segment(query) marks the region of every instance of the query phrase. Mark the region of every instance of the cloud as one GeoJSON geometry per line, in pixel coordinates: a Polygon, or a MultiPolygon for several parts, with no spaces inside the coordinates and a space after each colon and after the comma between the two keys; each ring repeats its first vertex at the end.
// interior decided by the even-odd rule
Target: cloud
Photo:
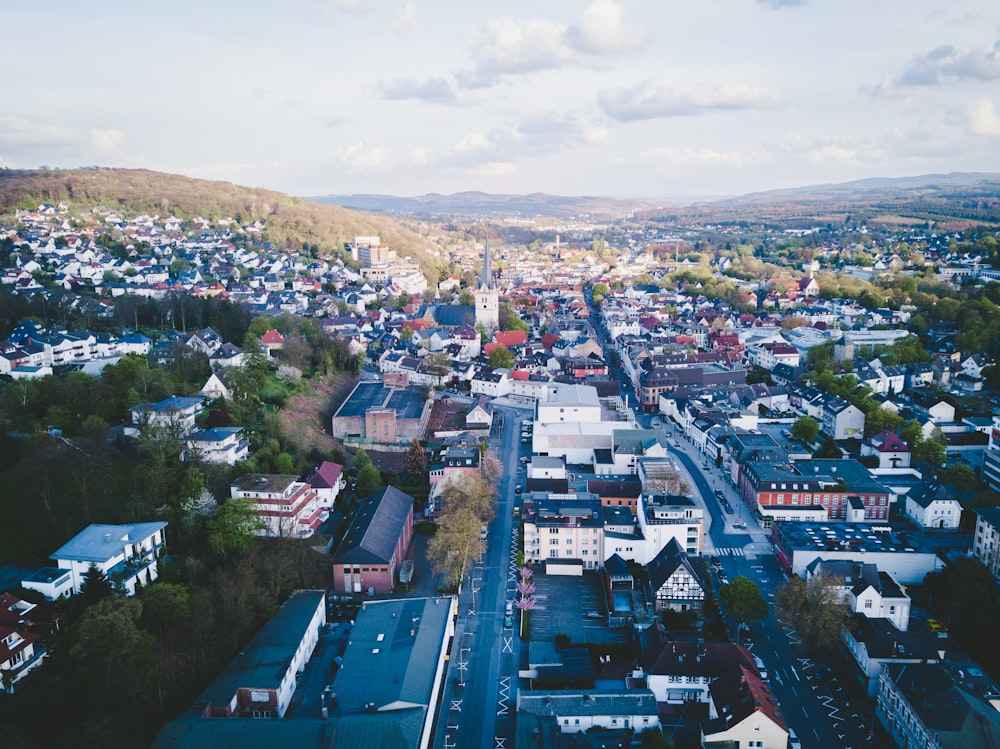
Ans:
{"type": "Polygon", "coordinates": [[[515,165],[509,162],[487,162],[469,170],[470,173],[476,176],[496,178],[497,177],[507,177],[516,174],[517,170],[515,165]]]}
{"type": "Polygon", "coordinates": [[[624,7],[612,0],[594,0],[584,11],[578,24],[567,29],[566,38],[572,46],[585,54],[598,55],[613,55],[632,51],[644,45],[644,35],[640,29],[626,25],[624,21],[624,7]]]}
{"type": "Polygon", "coordinates": [[[723,151],[707,148],[681,147],[661,147],[640,154],[640,163],[664,163],[677,166],[682,165],[717,166],[740,167],[759,162],[768,156],[765,152],[757,151],[746,154],[736,151],[723,151]]]}
{"type": "Polygon", "coordinates": [[[354,15],[360,15],[369,13],[375,10],[374,6],[369,2],[362,0],[339,0],[338,5],[338,9],[344,13],[354,15]]]}
{"type": "Polygon", "coordinates": [[[863,139],[854,139],[846,137],[821,135],[813,136],[805,136],[790,134],[786,140],[785,151],[803,156],[809,161],[817,165],[833,167],[843,165],[870,165],[885,158],[886,151],[876,143],[863,139]]]}
{"type": "Polygon", "coordinates": [[[774,92],[766,88],[741,84],[701,85],[686,91],[679,91],[662,78],[648,80],[634,86],[602,91],[598,94],[598,103],[605,113],[619,122],[624,122],[667,117],[700,115],[713,110],[737,110],[769,108],[776,103],[777,97],[774,92]]]}
{"type": "Polygon", "coordinates": [[[904,71],[898,76],[887,76],[879,83],[865,89],[870,95],[882,98],[898,98],[903,95],[900,89],[905,88],[934,86],[959,81],[988,82],[1000,79],[1000,40],[989,47],[979,47],[971,49],[961,49],[948,45],[942,45],[912,59],[904,71]]]}
{"type": "Polygon", "coordinates": [[[967,119],[967,126],[970,133],[977,136],[994,137],[1000,137],[1000,118],[992,101],[984,98],[976,101],[967,106],[965,112],[967,119]]]}
{"type": "Polygon", "coordinates": [[[421,82],[406,78],[397,78],[390,81],[382,81],[376,85],[383,98],[391,100],[408,100],[413,99],[429,103],[448,104],[461,104],[459,92],[454,82],[445,78],[430,78],[421,82]]]}
{"type": "Polygon", "coordinates": [[[808,5],[807,0],[757,0],[758,4],[766,6],[774,10],[779,10],[784,8],[808,5]]]}
{"type": "Polygon", "coordinates": [[[40,146],[47,146],[72,142],[77,137],[72,130],[51,124],[38,124],[25,117],[17,115],[6,115],[0,114],[0,144],[24,146],[25,145],[40,146]]]}
{"type": "Polygon", "coordinates": [[[348,117],[337,115],[327,118],[323,123],[324,128],[337,128],[342,126],[348,122],[348,117]]]}
{"type": "Polygon", "coordinates": [[[383,147],[375,145],[362,141],[355,144],[338,148],[334,154],[335,161],[344,169],[350,173],[358,175],[381,174],[391,169],[393,165],[389,151],[383,147]]]}
{"type": "Polygon", "coordinates": [[[105,157],[117,156],[121,155],[125,137],[121,131],[113,129],[92,129],[89,134],[89,143],[91,150],[100,156],[105,157]]]}
{"type": "Polygon", "coordinates": [[[417,24],[416,8],[414,0],[405,0],[404,4],[399,8],[393,12],[391,22],[394,29],[398,32],[410,31],[416,28],[417,24]]]}

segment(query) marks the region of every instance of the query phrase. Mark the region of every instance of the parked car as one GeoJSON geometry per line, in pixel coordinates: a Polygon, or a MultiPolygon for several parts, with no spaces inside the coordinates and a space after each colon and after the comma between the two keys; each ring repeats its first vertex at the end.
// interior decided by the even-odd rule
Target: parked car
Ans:
{"type": "Polygon", "coordinates": [[[768,679],[768,674],[766,666],[763,661],[759,656],[755,655],[754,654],[753,659],[755,664],[760,674],[761,679],[767,681],[768,679]]]}
{"type": "Polygon", "coordinates": [[[715,493],[716,498],[720,500],[721,501],[726,502],[723,492],[721,490],[717,490],[715,493]]]}
{"type": "Polygon", "coordinates": [[[592,610],[585,613],[585,618],[591,620],[603,620],[604,618],[600,612],[596,610],[592,610]]]}
{"type": "Polygon", "coordinates": [[[513,629],[513,618],[512,614],[505,614],[503,622],[503,629],[513,629]]]}
{"type": "Polygon", "coordinates": [[[514,493],[517,494],[521,494],[522,492],[522,487],[519,485],[515,487],[514,493]]]}
{"type": "Polygon", "coordinates": [[[790,726],[788,729],[788,749],[802,749],[802,745],[800,740],[795,733],[793,729],[790,726]]]}

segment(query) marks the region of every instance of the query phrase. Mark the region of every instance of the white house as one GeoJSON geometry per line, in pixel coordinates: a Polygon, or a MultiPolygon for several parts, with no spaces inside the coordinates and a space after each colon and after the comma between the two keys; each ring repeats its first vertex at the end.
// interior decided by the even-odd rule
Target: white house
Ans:
{"type": "Polygon", "coordinates": [[[279,538],[310,538],[329,514],[326,507],[321,503],[315,489],[308,483],[300,481],[296,476],[285,475],[247,474],[235,480],[230,488],[231,498],[247,499],[252,503],[260,521],[257,535],[279,538]]]}
{"type": "Polygon", "coordinates": [[[904,510],[906,516],[919,526],[925,528],[950,529],[957,529],[960,524],[962,512],[961,502],[943,487],[932,483],[927,483],[915,488],[906,495],[904,510]]]}
{"type": "Polygon", "coordinates": [[[861,446],[860,453],[861,457],[870,456],[876,456],[879,462],[877,468],[884,469],[909,468],[911,463],[911,447],[895,434],[887,429],[865,440],[861,446]]]}
{"type": "Polygon", "coordinates": [[[50,556],[61,570],[65,570],[69,576],[68,584],[63,575],[48,575],[48,581],[34,579],[32,575],[22,581],[22,586],[48,595],[55,588],[62,588],[67,594],[79,594],[88,571],[92,565],[128,595],[135,595],[137,584],[146,585],[158,579],[157,558],[165,544],[165,522],[157,521],[127,525],[114,525],[94,524],[89,526],[50,556]]]}
{"type": "Polygon", "coordinates": [[[208,463],[223,463],[232,465],[249,457],[249,442],[243,438],[243,427],[214,427],[207,429],[199,429],[189,434],[185,439],[181,459],[185,461],[194,461],[198,460],[208,463]]]}
{"type": "Polygon", "coordinates": [[[889,620],[899,631],[907,631],[911,605],[910,599],[889,573],[880,571],[874,564],[843,560],[826,560],[818,558],[806,568],[806,579],[821,575],[834,581],[841,602],[847,603],[853,612],[872,618],[889,620]]]}

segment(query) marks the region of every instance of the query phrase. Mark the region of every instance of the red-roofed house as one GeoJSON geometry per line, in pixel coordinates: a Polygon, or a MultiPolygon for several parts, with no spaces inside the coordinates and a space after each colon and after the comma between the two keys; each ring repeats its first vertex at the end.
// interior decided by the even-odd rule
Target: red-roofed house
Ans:
{"type": "Polygon", "coordinates": [[[542,346],[546,349],[550,349],[560,340],[559,336],[553,333],[547,333],[542,337],[541,342],[542,346]]]}
{"type": "Polygon", "coordinates": [[[324,460],[320,465],[315,468],[306,479],[307,483],[315,490],[317,498],[322,506],[328,509],[332,508],[340,490],[344,487],[345,483],[342,472],[344,466],[324,460]]]}
{"type": "Polygon", "coordinates": [[[261,344],[268,356],[274,351],[282,349],[285,339],[283,335],[276,330],[268,330],[261,336],[261,344]]]}
{"type": "Polygon", "coordinates": [[[525,344],[527,341],[527,333],[520,330],[511,330],[509,331],[497,331],[493,337],[493,341],[509,348],[525,344]]]}
{"type": "Polygon", "coordinates": [[[797,287],[799,293],[809,296],[817,296],[820,290],[820,286],[814,278],[810,277],[805,277],[798,280],[797,287]]]}
{"type": "Polygon", "coordinates": [[[911,448],[899,437],[894,433],[888,430],[883,431],[865,440],[862,444],[860,451],[860,456],[876,456],[879,460],[878,468],[882,469],[889,468],[909,468],[911,464],[911,448]]]}

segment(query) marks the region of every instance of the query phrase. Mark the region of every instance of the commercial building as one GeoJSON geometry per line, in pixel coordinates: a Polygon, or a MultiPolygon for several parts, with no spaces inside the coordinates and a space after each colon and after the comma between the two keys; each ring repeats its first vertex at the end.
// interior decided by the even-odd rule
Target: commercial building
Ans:
{"type": "Polygon", "coordinates": [[[328,516],[328,507],[321,503],[316,490],[307,482],[301,481],[295,475],[247,474],[235,480],[230,487],[231,498],[244,499],[250,502],[260,522],[256,532],[262,536],[276,538],[310,538],[328,516]]]}

